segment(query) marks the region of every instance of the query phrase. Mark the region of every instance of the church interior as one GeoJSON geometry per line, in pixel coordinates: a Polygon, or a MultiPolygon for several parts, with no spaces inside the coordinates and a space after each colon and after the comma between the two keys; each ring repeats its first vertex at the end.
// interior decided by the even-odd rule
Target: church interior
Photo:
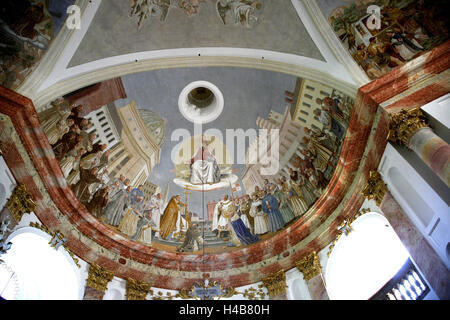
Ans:
{"type": "Polygon", "coordinates": [[[0,300],[449,300],[450,294],[450,38],[449,1],[440,0],[2,0],[0,11],[0,300]]]}

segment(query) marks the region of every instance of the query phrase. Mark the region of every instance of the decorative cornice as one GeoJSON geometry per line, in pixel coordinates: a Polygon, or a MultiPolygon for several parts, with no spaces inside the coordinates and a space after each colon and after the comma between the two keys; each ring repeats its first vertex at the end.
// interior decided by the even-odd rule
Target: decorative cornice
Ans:
{"type": "Polygon", "coordinates": [[[286,294],[286,287],[287,289],[285,271],[281,270],[275,273],[274,273],[263,279],[262,278],[263,285],[267,288],[270,299],[271,298],[286,294]]]}
{"type": "Polygon", "coordinates": [[[387,186],[384,182],[379,172],[375,170],[370,171],[368,180],[367,181],[361,192],[361,194],[370,200],[375,200],[377,206],[380,206],[385,194],[388,190],[387,186]]]}
{"type": "Polygon", "coordinates": [[[94,263],[92,263],[89,268],[87,283],[87,287],[88,286],[101,292],[105,292],[107,288],[108,283],[113,279],[114,275],[112,272],[94,263]]]}
{"type": "Polygon", "coordinates": [[[420,108],[406,110],[404,109],[397,113],[393,113],[389,114],[390,123],[389,126],[389,132],[387,138],[388,141],[393,142],[398,144],[402,144],[408,147],[410,138],[421,128],[429,127],[426,122],[426,118],[420,108]]]}
{"type": "Polygon", "coordinates": [[[34,202],[30,193],[28,193],[26,186],[23,184],[19,183],[14,189],[11,195],[6,204],[6,207],[9,209],[17,223],[19,223],[25,213],[33,212],[36,208],[36,203],[34,202]]]}
{"type": "Polygon", "coordinates": [[[298,270],[302,273],[305,280],[306,281],[307,281],[321,274],[322,273],[320,261],[316,251],[314,251],[309,254],[296,263],[296,266],[298,270]]]}
{"type": "Polygon", "coordinates": [[[130,278],[128,278],[126,284],[126,299],[129,300],[146,300],[147,295],[150,291],[150,284],[130,278]]]}

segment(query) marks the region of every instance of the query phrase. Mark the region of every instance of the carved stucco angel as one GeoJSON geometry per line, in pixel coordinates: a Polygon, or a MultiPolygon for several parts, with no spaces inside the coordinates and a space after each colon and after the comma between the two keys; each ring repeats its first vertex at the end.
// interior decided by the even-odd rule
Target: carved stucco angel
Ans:
{"type": "Polygon", "coordinates": [[[259,0],[218,0],[216,4],[217,11],[223,23],[227,25],[226,16],[229,11],[234,18],[234,24],[240,24],[247,27],[250,27],[256,23],[258,19],[254,14],[255,10],[259,10],[262,6],[259,0]]]}

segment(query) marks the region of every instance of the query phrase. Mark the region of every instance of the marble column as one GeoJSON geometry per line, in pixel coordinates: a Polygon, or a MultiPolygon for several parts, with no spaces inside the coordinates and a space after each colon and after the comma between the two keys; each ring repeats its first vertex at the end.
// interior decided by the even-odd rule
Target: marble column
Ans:
{"type": "Polygon", "coordinates": [[[305,280],[312,300],[330,300],[326,290],[325,284],[323,280],[322,273],[322,269],[320,263],[319,257],[315,251],[312,252],[300,260],[296,265],[298,270],[302,273],[305,280]]]}
{"type": "Polygon", "coordinates": [[[390,126],[388,138],[390,141],[403,144],[416,153],[450,188],[450,145],[434,133],[432,129],[427,126],[425,116],[419,107],[415,109],[406,110],[402,109],[399,113],[390,114],[390,126]]]}
{"type": "Polygon", "coordinates": [[[281,270],[275,273],[274,273],[263,279],[262,280],[263,284],[266,288],[268,290],[269,298],[272,300],[287,300],[286,287],[287,289],[286,280],[286,276],[284,270],[281,270]]]}
{"type": "Polygon", "coordinates": [[[84,296],[83,300],[102,300],[105,292],[107,288],[108,283],[113,279],[114,275],[111,271],[109,271],[102,267],[94,263],[89,266],[87,283],[86,284],[84,296]]]}

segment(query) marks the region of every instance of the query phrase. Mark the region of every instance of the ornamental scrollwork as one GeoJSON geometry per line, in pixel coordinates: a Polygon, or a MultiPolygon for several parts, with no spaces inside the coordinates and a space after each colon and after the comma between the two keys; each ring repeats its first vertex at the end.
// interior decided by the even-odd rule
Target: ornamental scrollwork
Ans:
{"type": "Polygon", "coordinates": [[[322,274],[320,261],[316,251],[314,251],[309,254],[296,263],[297,269],[302,273],[305,280],[306,281],[307,281],[321,274],[321,272],[322,274]]]}
{"type": "Polygon", "coordinates": [[[367,198],[367,199],[372,200],[372,199],[376,202],[377,206],[380,206],[383,199],[388,189],[379,172],[375,170],[369,172],[369,177],[366,183],[361,192],[361,194],[367,198]]]}
{"type": "Polygon", "coordinates": [[[10,211],[17,223],[20,222],[24,214],[32,212],[36,209],[36,204],[32,198],[31,194],[27,190],[26,185],[19,183],[14,189],[11,195],[6,204],[6,206],[10,211]]]}
{"type": "Polygon", "coordinates": [[[421,128],[429,127],[426,122],[426,118],[421,109],[419,107],[414,109],[407,110],[403,109],[397,113],[391,113],[389,116],[390,121],[389,126],[389,130],[387,140],[398,144],[402,144],[408,147],[410,138],[421,128]]]}
{"type": "Polygon", "coordinates": [[[284,270],[281,270],[275,273],[274,273],[263,279],[262,280],[264,287],[266,287],[270,298],[286,294],[286,289],[287,287],[286,282],[286,278],[284,270]]]}
{"type": "Polygon", "coordinates": [[[150,284],[130,278],[128,278],[126,284],[126,299],[129,300],[146,300],[146,297],[150,291],[150,284]]]}
{"type": "Polygon", "coordinates": [[[203,283],[199,282],[194,283],[190,288],[181,289],[175,294],[168,292],[164,293],[160,291],[155,292],[152,288],[148,292],[148,296],[153,300],[171,300],[176,299],[209,300],[219,300],[225,298],[230,298],[236,295],[240,295],[250,300],[260,300],[265,299],[266,295],[267,295],[262,284],[261,284],[256,287],[251,287],[241,291],[239,291],[232,287],[224,287],[217,281],[213,281],[205,280],[203,283]]]}
{"type": "Polygon", "coordinates": [[[94,263],[92,263],[89,268],[87,283],[87,287],[88,286],[101,292],[105,292],[107,288],[108,283],[113,279],[114,275],[112,272],[94,263]]]}

